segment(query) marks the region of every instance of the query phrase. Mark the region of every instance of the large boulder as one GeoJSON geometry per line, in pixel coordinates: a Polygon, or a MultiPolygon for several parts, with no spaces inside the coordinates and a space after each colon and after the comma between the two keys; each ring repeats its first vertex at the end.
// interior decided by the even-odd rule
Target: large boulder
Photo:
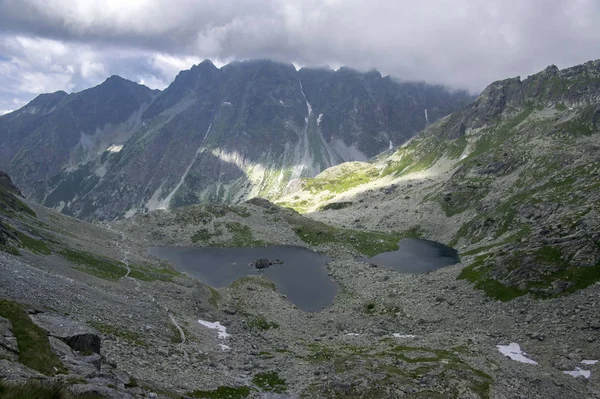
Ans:
{"type": "Polygon", "coordinates": [[[85,324],[74,320],[65,316],[53,313],[41,313],[31,316],[32,321],[41,328],[48,332],[49,335],[58,338],[66,343],[74,350],[85,353],[100,353],[101,341],[99,332],[85,324]]]}

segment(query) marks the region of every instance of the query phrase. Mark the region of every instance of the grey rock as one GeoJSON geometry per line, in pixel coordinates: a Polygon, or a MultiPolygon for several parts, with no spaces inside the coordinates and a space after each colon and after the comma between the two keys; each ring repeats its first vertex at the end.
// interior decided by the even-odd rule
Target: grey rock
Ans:
{"type": "Polygon", "coordinates": [[[104,398],[109,399],[134,399],[129,393],[122,391],[118,391],[114,389],[110,388],[106,386],[89,383],[91,384],[76,384],[69,387],[69,391],[73,394],[77,395],[92,394],[98,395],[104,398]]]}
{"type": "Polygon", "coordinates": [[[10,321],[0,316],[0,359],[5,359],[13,361],[17,361],[19,352],[17,341],[15,336],[13,335],[12,328],[10,321]]]}
{"type": "Polygon", "coordinates": [[[40,327],[48,332],[48,334],[64,341],[73,349],[84,353],[89,352],[100,353],[101,342],[100,335],[98,331],[84,324],[74,320],[68,317],[53,313],[42,313],[30,316],[33,322],[40,327]]]}

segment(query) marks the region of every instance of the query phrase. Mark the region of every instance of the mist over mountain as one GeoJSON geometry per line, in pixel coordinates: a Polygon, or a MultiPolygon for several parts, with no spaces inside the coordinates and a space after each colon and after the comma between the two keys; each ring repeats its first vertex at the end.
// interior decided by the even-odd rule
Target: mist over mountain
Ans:
{"type": "Polygon", "coordinates": [[[98,86],[73,94],[61,92],[41,95],[19,110],[0,117],[0,167],[9,172],[27,197],[68,214],[89,219],[112,219],[150,210],[196,203],[219,202],[236,203],[257,195],[268,197],[277,196],[295,179],[314,176],[326,168],[348,161],[364,161],[382,151],[402,144],[430,123],[467,105],[473,99],[469,94],[423,83],[401,82],[377,72],[362,73],[349,69],[295,69],[292,65],[260,60],[231,63],[219,69],[207,60],[179,74],[162,93],[114,75],[98,86]]]}

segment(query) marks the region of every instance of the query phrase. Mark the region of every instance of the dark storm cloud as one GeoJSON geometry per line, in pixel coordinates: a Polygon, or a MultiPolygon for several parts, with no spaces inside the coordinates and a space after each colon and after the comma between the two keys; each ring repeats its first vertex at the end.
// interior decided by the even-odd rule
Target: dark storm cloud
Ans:
{"type": "Polygon", "coordinates": [[[78,1],[66,0],[0,0],[0,109],[10,109],[39,91],[48,91],[56,89],[78,90],[101,81],[108,75],[116,73],[154,87],[164,87],[177,72],[204,58],[225,62],[235,59],[268,58],[304,65],[349,66],[360,69],[376,69],[406,80],[423,80],[478,91],[493,80],[536,72],[550,64],[566,67],[600,57],[600,31],[596,25],[600,18],[600,0],[434,0],[426,1],[370,0],[269,0],[261,1],[239,0],[203,1],[181,0],[78,1]]]}

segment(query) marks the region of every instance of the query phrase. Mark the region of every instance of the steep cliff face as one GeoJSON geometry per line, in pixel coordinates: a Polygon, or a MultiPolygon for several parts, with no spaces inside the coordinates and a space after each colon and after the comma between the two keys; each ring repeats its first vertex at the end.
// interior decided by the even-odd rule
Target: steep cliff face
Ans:
{"type": "Polygon", "coordinates": [[[375,72],[361,73],[345,68],[336,71],[321,69],[295,69],[292,65],[265,61],[235,62],[218,69],[208,60],[186,71],[182,71],[166,90],[158,92],[114,76],[97,87],[75,94],[58,93],[41,96],[22,109],[0,118],[0,136],[12,144],[3,149],[2,167],[9,171],[27,196],[69,214],[85,218],[111,219],[149,210],[202,202],[238,202],[256,195],[269,197],[277,195],[295,178],[314,176],[324,169],[346,161],[365,160],[381,151],[404,142],[429,123],[468,104],[471,98],[468,94],[422,83],[401,83],[375,72]]]}

